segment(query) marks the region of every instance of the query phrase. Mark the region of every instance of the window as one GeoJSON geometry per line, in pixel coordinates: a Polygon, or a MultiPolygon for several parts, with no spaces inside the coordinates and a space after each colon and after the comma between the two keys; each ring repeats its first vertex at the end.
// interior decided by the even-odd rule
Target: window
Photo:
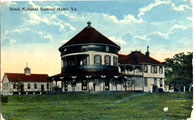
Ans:
{"type": "Polygon", "coordinates": [[[113,65],[117,66],[118,62],[118,60],[116,56],[114,56],[113,59],[113,65]]]}
{"type": "Polygon", "coordinates": [[[144,78],[144,86],[147,87],[148,85],[148,83],[147,78],[144,78]]]}
{"type": "Polygon", "coordinates": [[[162,87],[162,78],[160,78],[160,87],[162,87]]]}
{"type": "Polygon", "coordinates": [[[108,53],[109,49],[109,46],[106,46],[105,48],[105,52],[106,50],[108,53]]]}
{"type": "Polygon", "coordinates": [[[146,64],[144,67],[144,72],[147,73],[148,71],[148,66],[146,64]]]}
{"type": "Polygon", "coordinates": [[[154,85],[157,85],[157,80],[158,79],[154,78],[154,85]]]}
{"type": "Polygon", "coordinates": [[[16,89],[16,83],[13,83],[13,89],[16,89]]]}
{"type": "Polygon", "coordinates": [[[110,64],[111,60],[111,57],[109,55],[105,55],[105,60],[104,58],[105,62],[105,65],[110,65],[111,63],[110,64]]]}
{"type": "Polygon", "coordinates": [[[151,66],[151,72],[153,73],[157,73],[157,66],[151,66]]]}
{"type": "Polygon", "coordinates": [[[163,74],[163,69],[161,65],[159,68],[159,73],[162,74],[163,74]]]}
{"type": "Polygon", "coordinates": [[[49,84],[47,82],[47,89],[49,89],[49,84]]]}
{"type": "Polygon", "coordinates": [[[87,47],[89,46],[82,46],[82,51],[87,51],[87,47]]]}
{"type": "Polygon", "coordinates": [[[63,59],[63,66],[66,67],[67,67],[67,58],[65,56],[63,59]]]}
{"type": "Polygon", "coordinates": [[[99,65],[101,64],[101,55],[95,55],[94,58],[94,64],[99,65]]]}
{"type": "Polygon", "coordinates": [[[30,84],[27,84],[28,89],[30,89],[31,88],[30,84]]]}
{"type": "Polygon", "coordinates": [[[37,89],[37,84],[34,84],[34,89],[37,89]]]}
{"type": "Polygon", "coordinates": [[[86,57],[84,58],[83,59],[83,65],[87,65],[87,57],[86,57]]]}

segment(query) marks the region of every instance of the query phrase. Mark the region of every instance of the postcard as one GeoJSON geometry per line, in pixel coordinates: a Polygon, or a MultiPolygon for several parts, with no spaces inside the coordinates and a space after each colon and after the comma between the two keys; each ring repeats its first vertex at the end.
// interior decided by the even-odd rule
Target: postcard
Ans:
{"type": "Polygon", "coordinates": [[[1,119],[10,120],[92,120],[96,119],[101,120],[114,119],[118,120],[161,119],[169,120],[176,119],[186,119],[190,120],[194,119],[193,102],[193,48],[192,1],[188,0],[128,0],[122,1],[1,1],[1,8],[1,109],[1,119]]]}

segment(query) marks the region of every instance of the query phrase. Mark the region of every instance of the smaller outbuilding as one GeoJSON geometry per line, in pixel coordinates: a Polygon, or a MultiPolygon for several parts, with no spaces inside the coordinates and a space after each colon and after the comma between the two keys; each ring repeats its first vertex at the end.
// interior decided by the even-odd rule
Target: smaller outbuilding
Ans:
{"type": "Polygon", "coordinates": [[[3,88],[2,91],[3,95],[7,95],[26,94],[41,94],[45,93],[49,91],[51,91],[51,82],[49,82],[48,75],[49,74],[31,74],[31,72],[30,68],[26,67],[24,70],[24,73],[5,73],[2,80],[2,84],[3,88]]]}

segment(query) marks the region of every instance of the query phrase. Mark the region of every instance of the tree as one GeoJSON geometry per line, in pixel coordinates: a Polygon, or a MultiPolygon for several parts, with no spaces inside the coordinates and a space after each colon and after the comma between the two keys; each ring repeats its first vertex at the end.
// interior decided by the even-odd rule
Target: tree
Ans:
{"type": "Polygon", "coordinates": [[[24,90],[24,86],[22,82],[18,79],[14,79],[14,84],[15,84],[18,91],[22,93],[24,90]]]}
{"type": "Polygon", "coordinates": [[[179,89],[180,92],[180,88],[184,86],[191,86],[192,82],[193,75],[192,72],[192,63],[193,53],[191,52],[186,53],[188,54],[184,54],[184,52],[173,55],[173,58],[166,58],[164,64],[166,69],[165,70],[165,75],[168,81],[167,82],[171,87],[172,85],[175,89],[179,89]]]}

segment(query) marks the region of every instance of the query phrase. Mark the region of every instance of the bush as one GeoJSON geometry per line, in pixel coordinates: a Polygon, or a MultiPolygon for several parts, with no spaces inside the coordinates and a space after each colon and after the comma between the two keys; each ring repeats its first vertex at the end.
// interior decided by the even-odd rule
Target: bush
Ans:
{"type": "Polygon", "coordinates": [[[4,104],[8,103],[8,96],[1,96],[1,102],[4,104]]]}
{"type": "Polygon", "coordinates": [[[157,91],[158,92],[163,92],[163,89],[162,88],[158,88],[157,91]]]}

